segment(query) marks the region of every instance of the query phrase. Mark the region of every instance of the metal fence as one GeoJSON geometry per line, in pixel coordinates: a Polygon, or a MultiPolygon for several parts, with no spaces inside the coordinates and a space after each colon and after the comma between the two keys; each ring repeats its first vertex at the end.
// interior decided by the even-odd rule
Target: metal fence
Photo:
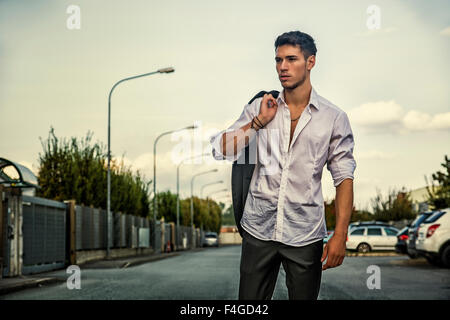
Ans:
{"type": "Polygon", "coordinates": [[[110,213],[109,225],[107,229],[107,215],[106,210],[79,205],[75,205],[73,201],[61,202],[36,197],[7,193],[0,205],[0,276],[13,276],[21,274],[30,274],[63,268],[71,263],[77,251],[100,250],[106,250],[108,237],[110,249],[131,248],[148,248],[153,247],[154,253],[168,252],[174,250],[186,250],[201,246],[203,231],[186,226],[176,227],[173,222],[166,223],[162,220],[152,223],[146,218],[115,212],[110,213]]]}
{"type": "MultiPolygon", "coordinates": [[[[76,219],[76,250],[93,250],[106,249],[107,237],[107,223],[106,210],[83,206],[75,205],[76,219]]],[[[149,240],[149,223],[148,219],[131,215],[127,215],[120,212],[115,212],[111,214],[110,225],[110,229],[113,236],[110,239],[110,248],[127,248],[150,247],[149,240]]]]}
{"type": "Polygon", "coordinates": [[[196,242],[196,233],[197,232],[193,233],[193,229],[189,226],[180,226],[178,231],[177,250],[186,250],[190,249],[194,247],[199,247],[201,243],[197,240],[196,242]]]}
{"type": "Polygon", "coordinates": [[[66,263],[66,205],[63,203],[37,197],[26,196],[22,196],[23,214],[23,257],[22,274],[27,274],[46,271],[64,267],[66,263]]]}

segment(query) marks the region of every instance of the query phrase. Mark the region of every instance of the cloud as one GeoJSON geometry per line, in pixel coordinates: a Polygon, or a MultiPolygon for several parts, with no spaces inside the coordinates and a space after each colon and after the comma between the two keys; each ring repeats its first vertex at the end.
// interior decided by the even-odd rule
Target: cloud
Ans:
{"type": "Polygon", "coordinates": [[[447,27],[440,31],[440,34],[444,36],[450,36],[450,26],[447,27]]]}
{"type": "Polygon", "coordinates": [[[441,113],[433,115],[413,110],[408,112],[402,120],[403,124],[405,128],[411,131],[441,130],[445,130],[450,128],[450,112],[445,113],[441,113]]]}
{"type": "Polygon", "coordinates": [[[376,133],[378,132],[383,133],[387,132],[396,133],[403,133],[423,131],[450,130],[450,112],[434,114],[434,115],[419,111],[413,110],[407,110],[393,100],[388,101],[370,102],[362,105],[349,111],[348,115],[353,123],[364,128],[367,132],[376,133]]]}
{"type": "Polygon", "coordinates": [[[404,112],[403,107],[391,100],[392,101],[384,101],[368,103],[363,104],[357,108],[353,109],[349,112],[349,117],[352,117],[352,120],[357,123],[364,126],[376,126],[385,125],[398,124],[404,112]]]}

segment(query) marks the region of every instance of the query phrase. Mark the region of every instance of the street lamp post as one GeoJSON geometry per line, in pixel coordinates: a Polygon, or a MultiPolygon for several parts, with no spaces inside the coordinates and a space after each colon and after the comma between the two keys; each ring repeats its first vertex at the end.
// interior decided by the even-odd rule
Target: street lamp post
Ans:
{"type": "Polygon", "coordinates": [[[210,208],[209,201],[209,197],[214,194],[223,192],[228,191],[229,191],[229,190],[225,188],[225,189],[218,190],[208,194],[207,197],[207,205],[208,215],[210,215],[210,208]]]}
{"type": "MultiPolygon", "coordinates": [[[[153,158],[153,167],[154,171],[153,186],[153,210],[154,230],[156,231],[156,225],[157,213],[158,207],[157,208],[156,180],[156,146],[158,141],[162,136],[173,133],[178,131],[192,129],[196,129],[197,127],[196,125],[192,125],[187,127],[162,133],[156,138],[154,143],[153,158]]],[[[154,243],[153,246],[155,250],[156,241],[156,233],[155,231],[154,234],[154,240],[153,238],[154,243]]]]}
{"type": "MultiPolygon", "coordinates": [[[[225,206],[224,210],[226,207],[227,203],[231,202],[231,206],[232,204],[232,198],[228,193],[227,195],[221,196],[219,198],[219,202],[223,202],[225,206]]],[[[223,210],[221,210],[221,214],[223,214],[223,210]]]]}
{"type": "MultiPolygon", "coordinates": [[[[209,183],[206,184],[201,187],[200,196],[201,194],[201,199],[203,199],[203,192],[204,188],[212,185],[219,184],[223,183],[223,180],[219,180],[221,181],[217,181],[209,183]]],[[[201,224],[201,229],[203,229],[203,224],[201,224]]],[[[208,215],[209,213],[209,208],[208,210],[208,215]]]]}
{"type": "MultiPolygon", "coordinates": [[[[194,179],[198,176],[213,172],[217,172],[218,170],[219,169],[215,169],[211,170],[199,173],[192,176],[191,181],[191,199],[190,203],[191,215],[191,222],[192,236],[192,240],[194,237],[194,229],[193,220],[194,216],[193,201],[193,193],[194,183],[194,179]]],[[[191,241],[191,245],[193,245],[193,241],[191,241]]]]}
{"type": "Polygon", "coordinates": [[[207,195],[207,197],[209,197],[214,194],[228,191],[230,190],[228,189],[224,188],[226,189],[217,190],[212,192],[207,195]]]}
{"type": "Polygon", "coordinates": [[[201,187],[201,198],[203,198],[203,192],[204,188],[212,185],[219,184],[223,183],[225,181],[221,180],[219,181],[217,181],[209,183],[206,184],[201,187]]]}
{"type": "Polygon", "coordinates": [[[186,161],[194,159],[199,157],[203,157],[209,155],[209,153],[204,153],[202,154],[186,158],[181,161],[177,166],[177,213],[176,211],[177,217],[177,221],[176,223],[177,227],[177,231],[176,235],[177,237],[176,242],[178,245],[179,241],[179,224],[180,210],[179,191],[179,173],[181,165],[186,161]]]}
{"type": "Polygon", "coordinates": [[[108,99],[108,137],[107,170],[107,217],[106,230],[107,238],[106,242],[107,242],[106,246],[107,250],[107,258],[109,258],[110,254],[109,239],[110,241],[110,228],[109,223],[110,223],[111,185],[110,169],[111,153],[111,147],[110,149],[111,141],[111,124],[110,126],[111,118],[111,97],[114,90],[120,83],[130,80],[147,76],[158,73],[169,73],[174,72],[174,68],[170,67],[162,68],[156,71],[126,78],[119,81],[114,84],[110,91],[108,99]]]}

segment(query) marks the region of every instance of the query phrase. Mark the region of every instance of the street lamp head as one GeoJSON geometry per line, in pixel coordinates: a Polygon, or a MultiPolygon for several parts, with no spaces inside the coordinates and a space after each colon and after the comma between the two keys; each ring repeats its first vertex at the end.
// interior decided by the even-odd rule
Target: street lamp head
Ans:
{"type": "Polygon", "coordinates": [[[171,73],[175,71],[173,67],[168,67],[166,68],[162,68],[157,71],[160,73],[171,73]]]}

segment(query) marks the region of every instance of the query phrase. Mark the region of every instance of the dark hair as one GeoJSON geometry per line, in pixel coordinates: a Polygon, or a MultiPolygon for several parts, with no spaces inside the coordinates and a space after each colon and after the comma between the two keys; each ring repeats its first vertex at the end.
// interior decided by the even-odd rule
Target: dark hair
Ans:
{"type": "Polygon", "coordinates": [[[309,35],[305,33],[298,31],[292,31],[281,34],[283,35],[278,36],[275,42],[275,50],[280,46],[288,44],[288,45],[299,46],[304,56],[305,60],[312,55],[316,55],[317,49],[313,38],[309,35]]]}

